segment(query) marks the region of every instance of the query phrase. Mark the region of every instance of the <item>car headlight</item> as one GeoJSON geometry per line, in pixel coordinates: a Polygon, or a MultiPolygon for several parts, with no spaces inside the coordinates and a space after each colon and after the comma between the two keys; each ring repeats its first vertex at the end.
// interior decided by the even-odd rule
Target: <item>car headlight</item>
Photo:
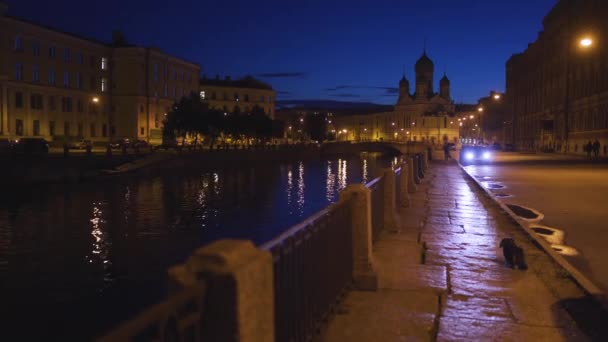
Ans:
{"type": "Polygon", "coordinates": [[[488,160],[492,157],[491,156],[490,152],[484,152],[482,156],[484,160],[488,160]]]}
{"type": "Polygon", "coordinates": [[[466,152],[465,155],[465,159],[469,160],[474,159],[474,153],[472,152],[466,152]]]}

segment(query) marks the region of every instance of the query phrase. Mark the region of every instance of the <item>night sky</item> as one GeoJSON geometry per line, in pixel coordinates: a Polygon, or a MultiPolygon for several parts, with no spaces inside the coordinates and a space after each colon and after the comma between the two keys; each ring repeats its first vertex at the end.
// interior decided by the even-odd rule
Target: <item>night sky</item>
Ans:
{"type": "Polygon", "coordinates": [[[456,101],[473,103],[493,90],[504,91],[504,64],[511,54],[522,51],[528,43],[534,41],[544,16],[557,0],[487,0],[315,1],[272,0],[266,1],[217,0],[187,1],[152,0],[146,1],[122,0],[89,1],[81,0],[5,0],[9,6],[9,14],[63,30],[106,41],[110,41],[112,29],[122,30],[130,43],[159,47],[166,52],[200,64],[204,73],[211,77],[230,75],[234,78],[250,74],[271,84],[277,91],[279,100],[322,99],[393,104],[396,100],[396,87],[405,67],[406,76],[413,84],[414,76],[413,65],[422,52],[425,39],[428,54],[435,63],[435,88],[445,69],[452,83],[452,95],[456,101]]]}

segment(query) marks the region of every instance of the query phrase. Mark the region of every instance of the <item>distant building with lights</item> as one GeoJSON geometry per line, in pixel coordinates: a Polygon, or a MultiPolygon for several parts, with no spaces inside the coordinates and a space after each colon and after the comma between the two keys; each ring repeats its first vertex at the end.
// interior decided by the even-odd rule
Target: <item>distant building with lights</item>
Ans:
{"type": "Polygon", "coordinates": [[[415,65],[415,71],[416,75],[414,92],[410,93],[410,85],[404,74],[399,83],[399,92],[397,101],[392,111],[362,115],[336,117],[335,128],[338,140],[381,140],[420,141],[438,144],[446,142],[457,142],[459,138],[459,124],[454,121],[455,115],[455,106],[450,93],[450,82],[445,73],[439,83],[439,92],[434,92],[434,64],[425,51],[415,65]]]}
{"type": "Polygon", "coordinates": [[[543,19],[543,30],[539,33],[536,41],[530,44],[524,52],[512,56],[506,63],[506,95],[508,114],[512,118],[513,128],[512,137],[517,148],[524,150],[553,150],[566,153],[575,153],[584,154],[583,145],[599,140],[603,151],[608,142],[608,60],[606,46],[608,35],[608,2],[604,0],[570,1],[560,0],[543,19]]]}
{"type": "Polygon", "coordinates": [[[120,34],[115,34],[110,44],[53,29],[7,15],[7,6],[0,2],[0,62],[0,137],[15,139],[23,137],[40,137],[52,142],[67,142],[84,139],[100,142],[121,138],[140,139],[160,143],[163,117],[177,99],[192,92],[198,92],[199,65],[164,53],[158,49],[129,45],[120,34]]]}
{"type": "Polygon", "coordinates": [[[213,79],[210,79],[203,75],[200,81],[200,85],[199,89],[201,98],[208,102],[211,108],[220,109],[229,112],[233,112],[238,106],[239,112],[249,112],[256,106],[261,107],[269,117],[274,119],[275,115],[275,103],[276,93],[271,86],[256,79],[250,76],[245,77],[237,80],[233,80],[228,76],[221,80],[219,76],[213,79]]]}

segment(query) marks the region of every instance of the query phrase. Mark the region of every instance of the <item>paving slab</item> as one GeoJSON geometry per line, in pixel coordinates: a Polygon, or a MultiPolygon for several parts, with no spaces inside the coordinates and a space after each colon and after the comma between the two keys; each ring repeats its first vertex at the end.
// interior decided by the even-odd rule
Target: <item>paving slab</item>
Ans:
{"type": "Polygon", "coordinates": [[[336,315],[326,329],[317,341],[340,342],[350,341],[354,342],[385,341],[432,341],[436,332],[436,322],[439,305],[438,296],[428,292],[406,291],[398,291],[382,289],[376,292],[367,292],[353,291],[349,293],[341,304],[338,310],[341,314],[336,315]]]}

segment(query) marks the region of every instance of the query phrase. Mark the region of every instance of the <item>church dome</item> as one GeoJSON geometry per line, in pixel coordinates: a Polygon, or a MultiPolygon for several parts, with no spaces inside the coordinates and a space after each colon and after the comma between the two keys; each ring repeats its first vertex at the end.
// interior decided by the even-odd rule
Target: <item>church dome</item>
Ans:
{"type": "Polygon", "coordinates": [[[440,83],[443,84],[449,84],[450,82],[450,80],[448,79],[446,74],[443,74],[445,75],[441,78],[440,83]]]}
{"type": "Polygon", "coordinates": [[[415,65],[415,69],[417,73],[422,72],[433,72],[434,66],[433,62],[432,61],[426,54],[426,52],[424,52],[422,56],[420,58],[416,63],[415,65]]]}
{"type": "Polygon", "coordinates": [[[407,85],[409,85],[409,81],[407,80],[405,76],[403,76],[399,83],[400,86],[407,85]]]}

